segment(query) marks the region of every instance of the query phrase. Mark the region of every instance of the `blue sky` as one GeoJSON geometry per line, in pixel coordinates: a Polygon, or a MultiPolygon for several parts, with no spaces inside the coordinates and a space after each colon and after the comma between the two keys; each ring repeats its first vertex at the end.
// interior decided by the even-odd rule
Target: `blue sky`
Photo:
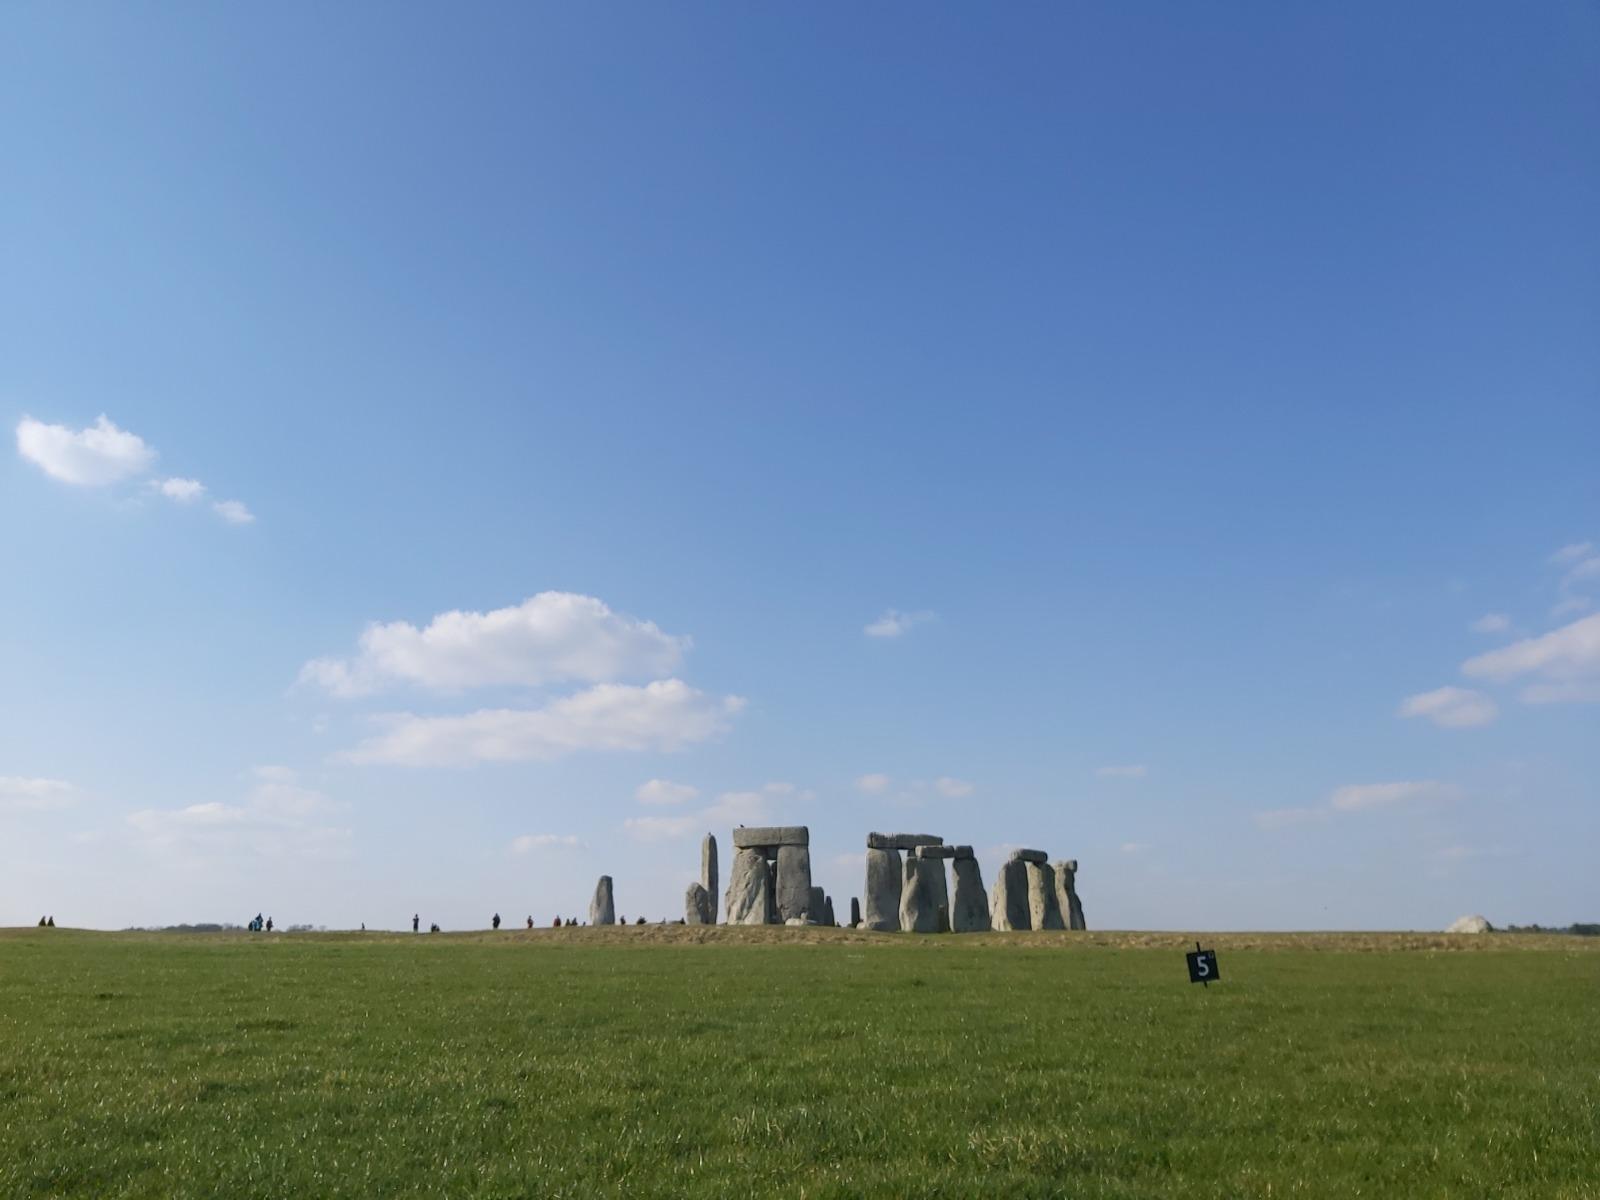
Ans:
{"type": "Polygon", "coordinates": [[[678,917],[703,833],[767,819],[811,825],[816,875],[842,903],[859,892],[866,831],[914,829],[977,845],[987,874],[1018,844],[1073,858],[1092,927],[1435,928],[1468,911],[1502,922],[1596,920],[1600,798],[1600,113],[1600,12],[1559,2],[1515,10],[1496,5],[520,6],[511,8],[10,6],[0,45],[0,414],[11,437],[0,471],[0,923],[124,924],[227,919],[396,927],[416,911],[449,927],[584,911],[596,875],[613,873],[623,914],[678,917]]]}

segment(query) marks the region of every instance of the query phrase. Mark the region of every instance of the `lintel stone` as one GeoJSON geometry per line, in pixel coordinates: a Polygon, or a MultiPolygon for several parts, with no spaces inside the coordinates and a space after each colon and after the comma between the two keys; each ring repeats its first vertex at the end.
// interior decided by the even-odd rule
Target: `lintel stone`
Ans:
{"type": "Polygon", "coordinates": [[[1019,849],[1012,852],[1009,861],[1031,863],[1043,865],[1048,863],[1048,855],[1045,851],[1032,849],[1019,849]]]}
{"type": "Polygon", "coordinates": [[[867,835],[867,849],[875,849],[912,851],[922,846],[939,845],[943,844],[943,838],[931,835],[904,833],[884,833],[872,832],[867,835]]]}
{"type": "Polygon", "coordinates": [[[736,849],[794,846],[809,846],[809,829],[804,826],[770,827],[741,827],[733,829],[733,844],[736,849]]]}
{"type": "Polygon", "coordinates": [[[947,845],[937,845],[935,846],[919,846],[915,852],[916,856],[923,859],[952,859],[956,857],[955,847],[947,845]]]}

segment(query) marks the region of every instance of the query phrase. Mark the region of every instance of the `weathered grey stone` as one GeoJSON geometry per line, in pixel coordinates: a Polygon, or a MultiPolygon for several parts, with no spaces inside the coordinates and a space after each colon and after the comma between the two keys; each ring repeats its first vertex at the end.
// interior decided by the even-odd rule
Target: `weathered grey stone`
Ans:
{"type": "Polygon", "coordinates": [[[1444,932],[1454,934],[1480,934],[1493,932],[1493,926],[1482,915],[1472,915],[1458,918],[1444,932]]]}
{"type": "Polygon", "coordinates": [[[702,857],[700,878],[699,882],[712,901],[712,917],[708,923],[716,923],[715,909],[719,883],[718,856],[718,845],[714,835],[707,832],[702,843],[702,857]]]}
{"type": "Polygon", "coordinates": [[[862,923],[862,916],[860,898],[852,898],[851,903],[851,914],[850,927],[855,928],[860,927],[862,923]]]}
{"type": "Polygon", "coordinates": [[[866,853],[866,878],[863,902],[862,928],[880,932],[900,930],[899,908],[902,885],[902,862],[899,850],[887,848],[869,848],[866,853]]]}
{"type": "Polygon", "coordinates": [[[801,845],[784,845],[779,847],[776,865],[776,899],[779,918],[783,920],[807,916],[812,900],[812,888],[809,849],[801,845]]]}
{"type": "Polygon", "coordinates": [[[955,933],[988,932],[991,928],[990,912],[988,898],[983,886],[980,866],[975,858],[958,858],[951,865],[955,881],[953,900],[950,912],[951,927],[955,933]]]}
{"type": "Polygon", "coordinates": [[[745,849],[737,852],[733,860],[725,905],[726,919],[729,924],[758,925],[768,923],[768,914],[771,903],[771,881],[767,861],[759,850],[745,849]]]}
{"type": "Polygon", "coordinates": [[[1065,930],[1065,926],[1057,894],[1055,872],[1048,863],[1041,864],[1029,862],[1025,864],[1028,880],[1028,897],[1031,927],[1035,930],[1065,930]]]}
{"type": "Polygon", "coordinates": [[[740,827],[733,829],[733,844],[736,849],[809,845],[809,829],[804,826],[770,827],[740,827]]]}
{"type": "Polygon", "coordinates": [[[615,923],[613,880],[609,875],[602,875],[599,879],[589,909],[589,924],[594,925],[611,925],[615,923]]]}
{"type": "Polygon", "coordinates": [[[1012,862],[1020,862],[1042,864],[1048,863],[1048,854],[1044,851],[1032,849],[1019,849],[1013,851],[1010,857],[1012,862]]]}
{"type": "Polygon", "coordinates": [[[936,860],[926,860],[908,855],[903,865],[901,898],[899,908],[900,930],[911,933],[938,933],[938,904],[930,868],[937,865],[936,860]]]}
{"type": "Polygon", "coordinates": [[[837,925],[833,900],[831,896],[826,896],[824,900],[823,924],[829,927],[836,927],[837,925]]]}
{"type": "Polygon", "coordinates": [[[939,905],[937,909],[937,916],[938,932],[942,934],[947,934],[951,932],[951,925],[948,905],[939,905]]]}
{"type": "Polygon", "coordinates": [[[976,856],[973,846],[968,845],[958,845],[954,847],[954,853],[953,858],[957,860],[975,860],[976,856]]]}
{"type": "Polygon", "coordinates": [[[778,909],[777,898],[778,893],[777,874],[777,865],[775,859],[769,859],[767,863],[768,884],[767,893],[768,901],[766,915],[766,924],[782,924],[778,909]]]}
{"type": "Polygon", "coordinates": [[[783,923],[787,926],[802,927],[811,923],[802,917],[787,918],[783,923]]]}
{"type": "Polygon", "coordinates": [[[823,887],[812,885],[805,915],[812,921],[819,924],[824,924],[825,894],[823,887]]]}
{"type": "Polygon", "coordinates": [[[1075,876],[1078,866],[1077,860],[1063,860],[1054,864],[1056,875],[1056,885],[1060,906],[1068,928],[1077,931],[1087,930],[1082,905],[1075,888],[1075,876]]]}
{"type": "Polygon", "coordinates": [[[886,850],[913,850],[920,846],[943,844],[943,839],[932,835],[901,833],[890,834],[873,832],[867,835],[867,848],[886,850]]]}
{"type": "Polygon", "coordinates": [[[685,922],[691,925],[714,924],[716,920],[715,901],[702,884],[695,882],[688,885],[685,897],[685,922]]]}
{"type": "Polygon", "coordinates": [[[945,860],[939,859],[922,859],[923,867],[929,877],[929,886],[934,898],[935,908],[943,907],[948,911],[950,903],[947,874],[945,860]]]}
{"type": "Polygon", "coordinates": [[[1025,863],[1012,858],[1002,865],[993,888],[990,909],[992,925],[995,930],[1027,930],[1032,927],[1028,899],[1028,877],[1025,863]]]}
{"type": "Polygon", "coordinates": [[[955,847],[948,845],[926,845],[917,847],[914,852],[919,858],[930,859],[953,859],[955,855],[955,847]]]}

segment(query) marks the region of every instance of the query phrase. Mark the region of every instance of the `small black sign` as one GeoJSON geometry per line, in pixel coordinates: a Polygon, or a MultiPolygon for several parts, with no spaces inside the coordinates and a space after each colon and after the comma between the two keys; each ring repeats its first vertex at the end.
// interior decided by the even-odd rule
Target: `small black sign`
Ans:
{"type": "Polygon", "coordinates": [[[1186,958],[1188,967],[1190,982],[1206,984],[1220,979],[1215,950],[1200,949],[1198,941],[1196,951],[1187,953],[1186,958]]]}

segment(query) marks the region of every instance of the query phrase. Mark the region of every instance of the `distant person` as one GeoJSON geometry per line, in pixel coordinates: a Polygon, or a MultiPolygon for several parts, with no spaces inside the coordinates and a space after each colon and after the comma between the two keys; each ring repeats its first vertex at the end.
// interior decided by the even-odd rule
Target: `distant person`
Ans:
{"type": "Polygon", "coordinates": [[[526,924],[527,929],[531,931],[535,927],[531,914],[527,916],[526,924]]]}
{"type": "Polygon", "coordinates": [[[440,932],[440,926],[436,923],[432,923],[430,929],[430,933],[436,933],[440,932]]]}
{"type": "Polygon", "coordinates": [[[273,929],[273,920],[269,916],[265,923],[265,930],[270,933],[273,929]]]}
{"type": "MultiPolygon", "coordinates": [[[[38,927],[46,927],[47,921],[47,917],[42,915],[39,920],[38,927]]],[[[559,918],[557,922],[559,925],[559,918]]]]}
{"type": "Polygon", "coordinates": [[[55,927],[55,923],[52,915],[48,917],[47,926],[51,928],[55,927]]]}
{"type": "Polygon", "coordinates": [[[501,924],[501,918],[497,911],[493,916],[492,921],[492,928],[497,932],[501,924]]]}
{"type": "Polygon", "coordinates": [[[366,927],[363,921],[360,927],[360,932],[366,932],[366,927]]]}
{"type": "Polygon", "coordinates": [[[420,920],[419,915],[415,914],[414,913],[412,925],[413,931],[415,933],[419,931],[419,924],[420,920]]]}
{"type": "Polygon", "coordinates": [[[554,918],[553,925],[554,928],[561,928],[563,923],[562,919],[559,915],[554,918]]]}

